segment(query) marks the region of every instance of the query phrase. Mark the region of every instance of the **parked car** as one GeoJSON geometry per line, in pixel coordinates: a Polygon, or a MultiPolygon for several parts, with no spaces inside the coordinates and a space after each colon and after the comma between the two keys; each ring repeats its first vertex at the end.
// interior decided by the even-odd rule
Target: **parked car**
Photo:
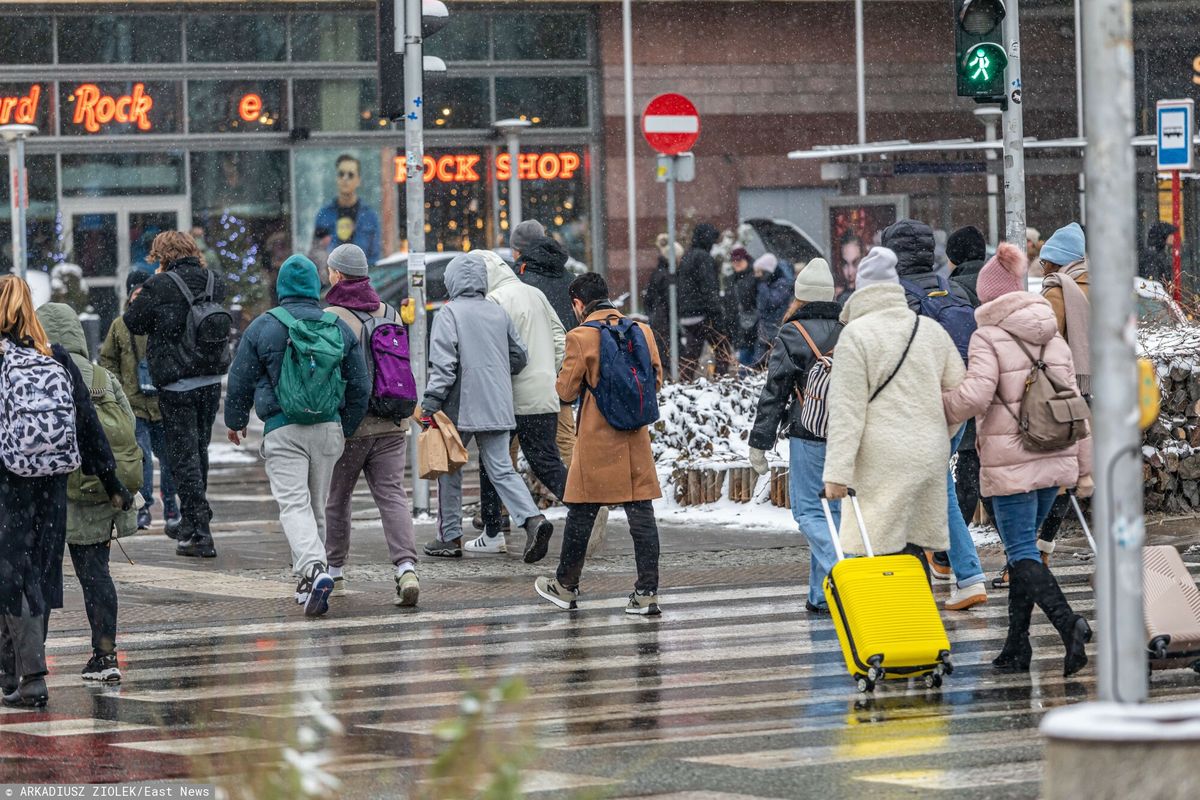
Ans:
{"type": "Polygon", "coordinates": [[[792,222],[782,219],[752,218],[743,221],[739,227],[739,238],[751,256],[756,258],[768,252],[800,268],[814,258],[825,257],[821,247],[803,230],[792,222]]]}

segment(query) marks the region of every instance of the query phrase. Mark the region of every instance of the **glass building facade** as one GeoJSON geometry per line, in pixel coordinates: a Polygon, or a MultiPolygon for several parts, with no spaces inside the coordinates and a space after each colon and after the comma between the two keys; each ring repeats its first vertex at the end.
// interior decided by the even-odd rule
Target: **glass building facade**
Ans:
{"type": "MultiPolygon", "coordinates": [[[[191,6],[185,14],[87,3],[46,13],[5,8],[0,20],[0,122],[30,122],[40,129],[27,146],[29,181],[29,265],[46,271],[63,262],[79,265],[90,288],[92,305],[103,318],[117,313],[127,271],[143,265],[149,242],[163,228],[196,228],[233,282],[239,302],[251,307],[265,300],[275,269],[291,252],[310,250],[316,233],[371,239],[373,258],[404,250],[403,132],[377,114],[376,4],[352,3],[311,6],[191,6]]],[[[507,241],[507,151],[491,132],[493,121],[515,117],[530,120],[517,167],[522,183],[523,219],[538,218],[585,264],[604,262],[598,161],[602,127],[594,12],[583,7],[454,5],[450,23],[425,50],[448,63],[447,75],[425,87],[427,249],[454,250],[496,246],[507,241]]],[[[11,267],[8,186],[0,187],[0,271],[11,267]]]]}

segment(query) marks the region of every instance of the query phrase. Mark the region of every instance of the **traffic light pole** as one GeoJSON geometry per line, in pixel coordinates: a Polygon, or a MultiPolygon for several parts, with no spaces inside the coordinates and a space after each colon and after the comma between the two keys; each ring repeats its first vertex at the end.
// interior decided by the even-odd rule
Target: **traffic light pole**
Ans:
{"type": "Polygon", "coordinates": [[[1100,700],[1127,703],[1144,701],[1147,695],[1146,643],[1142,599],[1142,548],[1145,537],[1135,344],[1136,324],[1133,285],[1137,260],[1135,154],[1130,142],[1134,135],[1134,69],[1131,13],[1129,0],[1089,0],[1083,22],[1085,112],[1088,141],[1085,158],[1088,222],[1088,251],[1091,276],[1091,332],[1095,498],[1093,508],[1098,553],[1096,575],[1096,613],[1099,647],[1098,685],[1100,700]]]}
{"type": "Polygon", "coordinates": [[[1026,207],[1023,138],[1023,87],[1021,76],[1019,11],[1019,0],[1009,0],[1003,23],[1003,35],[1007,57],[1005,76],[1006,109],[1003,122],[1005,210],[1005,241],[1024,248],[1026,233],[1026,207]]]}
{"type": "MultiPolygon", "coordinates": [[[[405,185],[408,250],[409,299],[414,305],[415,317],[410,338],[411,358],[419,398],[423,396],[427,378],[427,318],[425,296],[425,204],[423,124],[423,87],[424,71],[421,0],[394,0],[397,6],[403,5],[405,24],[404,72],[406,180],[405,185]]],[[[413,483],[412,508],[414,516],[428,514],[430,509],[429,482],[420,478],[418,472],[418,456],[416,444],[419,427],[413,422],[409,450],[413,483]]]]}

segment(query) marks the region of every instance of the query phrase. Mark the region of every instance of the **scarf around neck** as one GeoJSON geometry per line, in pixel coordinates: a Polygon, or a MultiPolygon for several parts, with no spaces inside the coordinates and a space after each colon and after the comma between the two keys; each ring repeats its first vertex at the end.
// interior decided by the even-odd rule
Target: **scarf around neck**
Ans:
{"type": "Polygon", "coordinates": [[[353,311],[372,312],[377,310],[382,301],[368,279],[364,278],[356,280],[344,279],[329,289],[325,299],[328,305],[343,307],[353,311]]]}
{"type": "Polygon", "coordinates": [[[1071,351],[1080,393],[1086,396],[1091,394],[1090,383],[1091,379],[1089,333],[1090,321],[1090,302],[1075,279],[1088,273],[1086,260],[1081,260],[1066,266],[1056,272],[1046,276],[1043,281],[1043,295],[1048,288],[1059,287],[1063,294],[1066,322],[1066,338],[1071,351]]]}

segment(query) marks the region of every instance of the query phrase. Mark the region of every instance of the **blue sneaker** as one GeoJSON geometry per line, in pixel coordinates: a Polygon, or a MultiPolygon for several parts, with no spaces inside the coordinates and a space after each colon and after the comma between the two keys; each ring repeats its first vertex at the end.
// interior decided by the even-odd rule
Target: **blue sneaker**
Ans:
{"type": "Polygon", "coordinates": [[[334,589],[334,580],[327,572],[324,564],[314,563],[306,571],[299,581],[296,591],[296,602],[304,606],[304,614],[309,617],[316,617],[323,616],[328,610],[328,600],[334,589]]]}

